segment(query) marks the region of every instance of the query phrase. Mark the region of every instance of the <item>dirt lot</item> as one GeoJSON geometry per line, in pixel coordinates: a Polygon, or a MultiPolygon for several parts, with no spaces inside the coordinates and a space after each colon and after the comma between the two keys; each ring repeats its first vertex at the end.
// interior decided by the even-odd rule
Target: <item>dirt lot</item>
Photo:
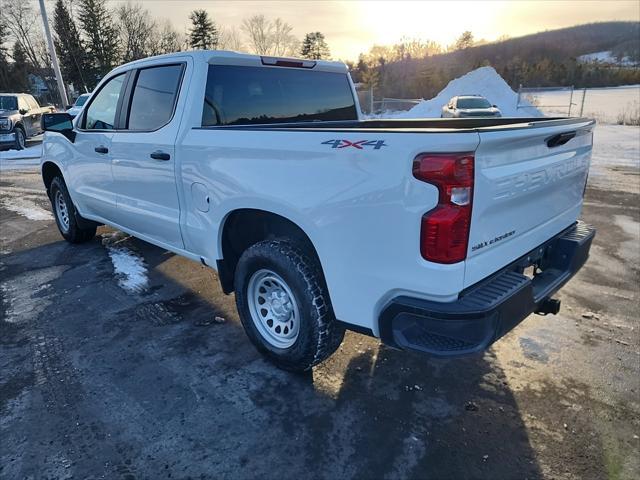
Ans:
{"type": "Polygon", "coordinates": [[[37,171],[2,170],[0,181],[0,292],[0,476],[4,478],[434,478],[548,478],[565,479],[638,478],[640,474],[640,341],[638,333],[640,230],[638,171],[616,171],[627,183],[624,189],[589,188],[583,217],[599,229],[587,267],[560,293],[564,308],[560,316],[532,316],[484,355],[460,360],[435,360],[386,348],[374,339],[350,333],[335,356],[306,376],[282,373],[263,361],[244,337],[232,298],[222,295],[214,272],[133,238],[120,243],[144,259],[149,284],[137,291],[124,290],[109,253],[110,229],[100,228],[100,237],[82,247],[65,244],[45,211],[49,208],[37,171]]]}

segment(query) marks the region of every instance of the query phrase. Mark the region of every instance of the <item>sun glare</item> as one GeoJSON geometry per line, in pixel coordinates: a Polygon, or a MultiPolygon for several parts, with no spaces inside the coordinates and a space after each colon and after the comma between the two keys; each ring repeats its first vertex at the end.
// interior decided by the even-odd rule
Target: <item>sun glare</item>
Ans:
{"type": "Polygon", "coordinates": [[[438,2],[405,1],[387,2],[367,1],[365,2],[354,2],[360,27],[370,36],[372,41],[378,44],[388,44],[393,43],[404,37],[427,39],[434,40],[444,44],[452,43],[452,39],[456,37],[465,30],[472,30],[477,38],[493,39],[498,36],[492,26],[497,14],[502,5],[497,2],[476,2],[472,1],[438,2]]]}

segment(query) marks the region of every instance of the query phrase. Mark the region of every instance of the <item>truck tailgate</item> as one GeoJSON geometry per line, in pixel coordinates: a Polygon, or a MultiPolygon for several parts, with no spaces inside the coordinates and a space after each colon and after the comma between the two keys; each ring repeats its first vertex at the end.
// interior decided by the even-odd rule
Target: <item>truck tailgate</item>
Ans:
{"type": "Polygon", "coordinates": [[[578,219],[581,210],[585,183],[587,178],[592,145],[592,131],[594,122],[581,120],[552,126],[534,126],[496,131],[484,130],[480,132],[480,143],[475,153],[475,178],[471,225],[464,283],[465,287],[472,285],[522,256],[572,224],[578,219]]]}

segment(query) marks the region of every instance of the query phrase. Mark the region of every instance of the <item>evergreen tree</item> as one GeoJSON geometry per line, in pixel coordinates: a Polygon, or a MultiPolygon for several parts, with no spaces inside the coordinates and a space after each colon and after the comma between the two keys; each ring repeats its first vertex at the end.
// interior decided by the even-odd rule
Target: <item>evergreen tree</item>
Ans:
{"type": "Polygon", "coordinates": [[[475,41],[473,35],[471,31],[464,31],[461,35],[456,41],[455,46],[456,50],[465,50],[469,48],[474,46],[475,41]]]}
{"type": "Polygon", "coordinates": [[[313,32],[311,33],[307,33],[303,41],[301,51],[301,56],[304,58],[319,60],[317,59],[325,59],[330,56],[330,52],[324,36],[321,32],[313,32]]]}
{"type": "Polygon", "coordinates": [[[85,40],[88,53],[93,59],[93,69],[97,80],[101,78],[117,65],[119,52],[118,49],[118,31],[111,12],[106,8],[106,0],[80,0],[79,20],[83,31],[85,35],[85,40]]]}
{"type": "Polygon", "coordinates": [[[19,42],[15,42],[13,47],[12,56],[14,62],[10,73],[11,77],[10,82],[11,86],[10,90],[20,92],[26,92],[30,91],[29,78],[28,79],[29,71],[29,65],[27,55],[25,51],[22,47],[19,42]]]}
{"type": "Polygon", "coordinates": [[[0,91],[8,91],[10,84],[10,66],[8,56],[8,50],[5,46],[5,43],[9,34],[9,33],[4,24],[2,18],[0,18],[0,91]]]}
{"type": "Polygon", "coordinates": [[[54,12],[54,30],[56,34],[55,45],[60,62],[65,81],[72,83],[76,89],[83,91],[87,91],[88,87],[87,82],[90,70],[90,65],[87,53],[79,32],[63,0],[57,0],[54,12]]]}
{"type": "Polygon", "coordinates": [[[192,27],[189,33],[189,44],[192,49],[214,49],[217,47],[219,36],[218,30],[214,22],[210,19],[205,9],[191,11],[190,18],[192,23],[192,27]]]}

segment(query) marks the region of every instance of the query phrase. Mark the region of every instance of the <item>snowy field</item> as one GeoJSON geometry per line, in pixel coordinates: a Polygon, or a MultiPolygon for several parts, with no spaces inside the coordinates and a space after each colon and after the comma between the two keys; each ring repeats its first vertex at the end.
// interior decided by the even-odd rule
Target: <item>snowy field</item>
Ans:
{"type": "MultiPolygon", "coordinates": [[[[616,124],[621,116],[640,116],[640,85],[635,85],[611,88],[598,88],[582,90],[575,90],[573,94],[571,116],[579,116],[583,95],[585,96],[584,107],[582,116],[594,118],[600,123],[616,124]]],[[[569,91],[554,91],[550,92],[544,92],[528,95],[527,99],[532,103],[538,106],[546,115],[567,115],[571,95],[569,91]],[[548,105],[557,107],[544,107],[548,105]]]]}

